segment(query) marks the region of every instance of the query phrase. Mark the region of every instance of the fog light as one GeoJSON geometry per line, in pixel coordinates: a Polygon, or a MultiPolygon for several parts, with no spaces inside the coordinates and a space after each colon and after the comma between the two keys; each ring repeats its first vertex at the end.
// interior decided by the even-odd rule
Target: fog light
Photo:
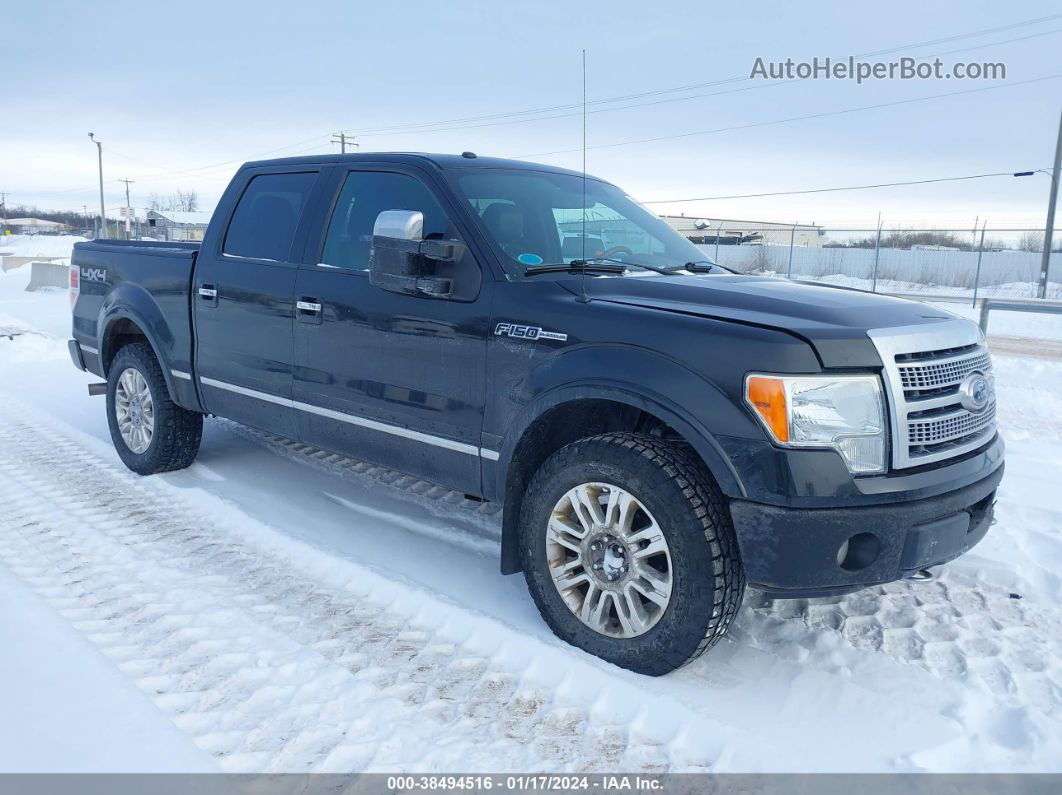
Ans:
{"type": "Polygon", "coordinates": [[[876,535],[869,533],[860,533],[852,536],[839,547],[837,554],[837,562],[840,567],[848,571],[857,571],[865,568],[874,563],[880,553],[880,542],[876,535]]]}

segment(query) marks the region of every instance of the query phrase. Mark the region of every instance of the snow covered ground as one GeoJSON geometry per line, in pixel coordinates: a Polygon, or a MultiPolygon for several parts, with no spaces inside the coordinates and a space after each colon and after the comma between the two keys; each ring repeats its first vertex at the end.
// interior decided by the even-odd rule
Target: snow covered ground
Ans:
{"type": "Polygon", "coordinates": [[[69,259],[74,243],[85,240],[83,237],[67,235],[5,235],[0,238],[0,257],[9,256],[30,257],[61,258],[69,259]]]}
{"type": "Polygon", "coordinates": [[[996,525],[978,549],[949,566],[938,582],[895,584],[836,599],[771,602],[749,596],[730,637],[690,667],[660,679],[639,678],[562,644],[543,626],[520,578],[497,574],[498,522],[495,506],[477,504],[416,479],[220,421],[208,421],[200,457],[189,470],[144,479],[127,472],[111,449],[101,398],[88,398],[84,384],[98,379],[74,370],[67,357],[68,301],[64,291],[25,293],[25,268],[0,275],[0,648],[0,771],[289,771],[564,770],[685,771],[1062,771],[1062,373],[1062,361],[1030,338],[1062,339],[1062,318],[993,315],[993,328],[1017,341],[995,357],[1002,428],[1010,447],[996,525]]]}

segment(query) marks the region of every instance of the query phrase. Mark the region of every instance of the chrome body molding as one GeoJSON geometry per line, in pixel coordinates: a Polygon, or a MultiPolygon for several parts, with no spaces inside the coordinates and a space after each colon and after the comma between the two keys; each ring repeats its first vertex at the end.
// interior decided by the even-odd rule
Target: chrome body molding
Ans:
{"type": "Polygon", "coordinates": [[[283,406],[293,407],[293,400],[247,388],[226,382],[211,378],[200,376],[199,381],[204,385],[210,386],[253,398],[283,406]]]}
{"type": "Polygon", "coordinates": [[[174,377],[186,380],[191,380],[191,374],[187,372],[175,369],[171,369],[171,373],[174,377]]]}
{"type": "Polygon", "coordinates": [[[499,460],[499,452],[374,420],[312,404],[293,400],[207,377],[200,377],[200,381],[203,385],[210,386],[279,405],[285,406],[350,424],[470,455],[474,455],[490,460],[499,460]]]}

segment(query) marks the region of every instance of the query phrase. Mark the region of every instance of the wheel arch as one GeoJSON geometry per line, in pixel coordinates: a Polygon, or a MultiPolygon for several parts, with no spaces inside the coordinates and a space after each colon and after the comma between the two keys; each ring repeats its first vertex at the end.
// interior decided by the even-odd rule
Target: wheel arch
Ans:
{"type": "Polygon", "coordinates": [[[145,329],[148,325],[131,311],[113,314],[107,321],[100,338],[100,363],[104,378],[109,377],[111,365],[120,350],[127,345],[142,342],[147,343],[159,363],[163,378],[170,395],[175,394],[172,374],[167,361],[161,352],[159,345],[145,329]]]}
{"type": "MultiPolygon", "coordinates": [[[[159,363],[170,397],[178,395],[171,367],[172,353],[175,341],[161,310],[154,298],[143,287],[123,283],[109,293],[101,308],[99,323],[99,353],[102,375],[108,378],[111,365],[120,348],[135,342],[146,342],[151,348],[156,359],[159,363]]],[[[197,406],[186,406],[194,410],[202,410],[197,406]]]]}
{"type": "Polygon", "coordinates": [[[546,392],[525,409],[515,426],[521,430],[508,434],[499,455],[494,488],[503,501],[501,560],[501,573],[510,574],[521,571],[518,549],[519,517],[524,495],[531,478],[545,460],[557,450],[574,441],[601,433],[620,430],[642,432],[658,435],[688,447],[726,495],[744,496],[745,489],[737,471],[710,431],[698,420],[663,396],[651,395],[626,385],[593,383],[567,385],[546,392]]]}

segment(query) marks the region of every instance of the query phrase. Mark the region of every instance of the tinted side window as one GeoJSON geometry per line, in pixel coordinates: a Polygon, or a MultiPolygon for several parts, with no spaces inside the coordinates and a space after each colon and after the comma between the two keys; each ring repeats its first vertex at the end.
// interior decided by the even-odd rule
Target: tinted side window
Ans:
{"type": "Polygon", "coordinates": [[[409,210],[422,212],[424,217],[424,238],[429,239],[454,239],[458,237],[456,230],[428,188],[416,178],[403,174],[383,172],[351,172],[347,176],[333,212],[325,240],[322,263],[358,270],[368,270],[373,229],[377,216],[385,210],[409,210]]]}
{"type": "Polygon", "coordinates": [[[227,231],[223,247],[224,254],[259,259],[282,261],[289,260],[292,243],[301,213],[317,176],[316,172],[261,175],[254,177],[249,183],[238,202],[227,231]]]}

